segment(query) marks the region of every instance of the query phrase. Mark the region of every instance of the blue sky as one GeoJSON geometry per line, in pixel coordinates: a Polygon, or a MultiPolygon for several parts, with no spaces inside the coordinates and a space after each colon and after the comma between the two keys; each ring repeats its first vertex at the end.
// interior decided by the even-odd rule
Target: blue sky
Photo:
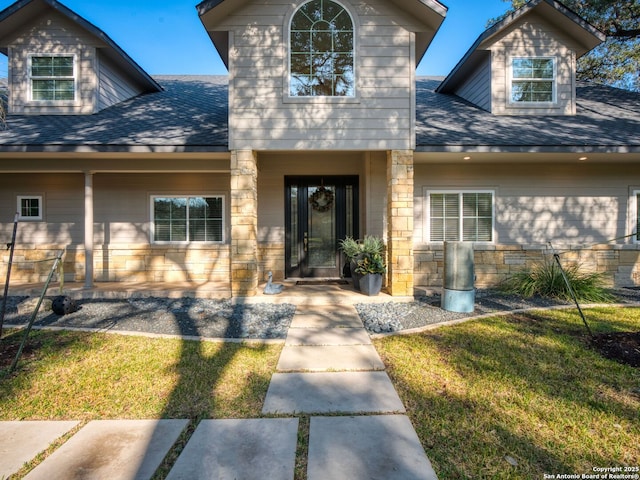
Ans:
{"type": "MultiPolygon", "coordinates": [[[[194,8],[199,0],[172,0],[168,1],[132,0],[61,0],[65,5],[104,31],[150,74],[227,74],[226,70],[201,23],[194,8]]],[[[418,68],[417,75],[447,75],[486,27],[487,20],[504,13],[510,4],[502,0],[442,0],[449,10],[447,17],[418,68]]],[[[14,0],[0,0],[0,10],[10,6],[14,0]]],[[[6,76],[6,58],[0,55],[0,69],[4,69],[6,76]]]]}

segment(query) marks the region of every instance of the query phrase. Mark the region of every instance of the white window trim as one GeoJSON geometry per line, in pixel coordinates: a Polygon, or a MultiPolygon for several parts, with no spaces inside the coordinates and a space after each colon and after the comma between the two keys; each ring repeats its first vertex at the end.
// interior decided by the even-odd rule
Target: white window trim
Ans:
{"type": "MultiPolygon", "coordinates": [[[[491,227],[492,231],[491,237],[492,241],[473,241],[474,244],[485,245],[490,245],[495,243],[496,235],[495,227],[496,215],[496,191],[492,189],[481,189],[466,188],[462,189],[425,189],[424,192],[425,211],[424,218],[424,241],[427,243],[436,245],[445,243],[442,241],[431,241],[430,238],[431,229],[430,200],[431,194],[456,194],[461,195],[465,193],[490,193],[492,196],[492,223],[491,227]]],[[[463,216],[460,214],[459,223],[459,231],[462,235],[463,229],[463,216]]]]}
{"type": "Polygon", "coordinates": [[[507,73],[508,77],[507,82],[507,96],[508,104],[511,106],[536,107],[536,106],[545,107],[551,106],[557,104],[557,68],[558,60],[556,56],[536,55],[530,56],[520,55],[515,56],[510,56],[508,59],[507,73]],[[513,81],[513,59],[541,59],[552,60],[553,66],[552,91],[552,101],[548,102],[519,102],[513,101],[512,97],[513,81]]]}
{"type": "Polygon", "coordinates": [[[353,59],[354,93],[350,96],[291,96],[291,23],[296,13],[307,3],[312,0],[305,0],[290,11],[288,16],[285,18],[284,31],[287,37],[286,42],[286,68],[284,73],[283,88],[284,92],[283,99],[283,103],[326,103],[337,104],[360,103],[359,95],[357,66],[359,57],[358,50],[357,34],[359,27],[358,18],[354,10],[349,4],[342,0],[331,0],[345,9],[349,15],[353,26],[353,59]]]}
{"type": "Polygon", "coordinates": [[[28,78],[29,102],[40,105],[75,105],[78,99],[78,70],[77,55],[74,53],[29,53],[27,62],[28,78]],[[33,79],[53,78],[68,79],[70,77],[32,77],[32,57],[73,57],[73,70],[74,92],[74,96],[73,100],[36,100],[33,96],[33,79]]]}
{"type": "Polygon", "coordinates": [[[149,213],[150,219],[150,233],[151,244],[160,245],[182,245],[197,244],[199,245],[224,244],[226,240],[226,230],[227,226],[226,211],[226,198],[224,194],[216,193],[206,193],[202,194],[196,193],[190,193],[188,194],[154,194],[150,195],[150,209],[149,213]],[[221,241],[155,241],[155,234],[154,207],[154,200],[157,198],[189,198],[191,197],[205,197],[220,198],[222,201],[222,224],[221,228],[222,236],[221,241]]]}
{"type": "Polygon", "coordinates": [[[43,220],[43,211],[44,207],[42,195],[18,195],[16,203],[17,207],[18,219],[22,221],[39,221],[43,220]],[[39,211],[37,216],[22,216],[22,207],[21,202],[25,199],[37,199],[39,203],[39,211]]]}

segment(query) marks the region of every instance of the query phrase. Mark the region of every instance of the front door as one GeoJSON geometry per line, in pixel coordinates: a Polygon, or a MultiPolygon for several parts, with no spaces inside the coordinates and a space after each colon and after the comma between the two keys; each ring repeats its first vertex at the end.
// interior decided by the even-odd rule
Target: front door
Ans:
{"type": "Polygon", "coordinates": [[[306,277],[339,278],[342,274],[344,259],[339,250],[339,240],[348,236],[358,238],[358,176],[306,176],[304,177],[286,177],[286,229],[285,264],[287,277],[306,277]]]}

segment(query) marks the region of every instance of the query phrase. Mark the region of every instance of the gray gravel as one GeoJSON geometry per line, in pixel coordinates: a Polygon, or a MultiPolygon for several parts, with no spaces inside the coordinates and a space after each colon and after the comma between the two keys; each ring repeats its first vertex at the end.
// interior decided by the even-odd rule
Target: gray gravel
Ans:
{"type": "MultiPolygon", "coordinates": [[[[539,297],[525,298],[515,295],[506,295],[494,290],[487,290],[477,289],[475,295],[475,308],[473,313],[460,313],[447,311],[440,308],[441,298],[439,294],[420,297],[413,302],[401,303],[390,302],[381,304],[357,304],[356,308],[365,326],[370,333],[388,333],[411,329],[485,314],[537,307],[541,308],[564,305],[575,305],[571,302],[565,302],[554,299],[539,297]]],[[[627,304],[636,304],[640,302],[640,288],[620,288],[612,291],[620,303],[627,304]]]]}
{"type": "MultiPolygon", "coordinates": [[[[216,338],[257,339],[284,339],[295,312],[295,305],[266,303],[246,305],[239,305],[226,300],[187,298],[178,299],[151,297],[138,297],[126,299],[86,299],[77,301],[78,311],[60,316],[43,306],[37,317],[35,326],[45,326],[83,328],[216,338]]],[[[457,313],[440,309],[440,295],[421,297],[412,302],[362,303],[355,307],[369,333],[395,332],[488,313],[513,310],[532,307],[544,307],[566,304],[555,300],[537,297],[527,299],[511,295],[503,295],[493,290],[477,290],[474,313],[457,313]]],[[[7,302],[4,325],[26,325],[32,314],[37,298],[9,296],[7,302]]],[[[635,288],[624,288],[613,291],[620,303],[632,304],[640,302],[640,290],[635,288]]]]}
{"type": "MultiPolygon", "coordinates": [[[[295,311],[295,305],[283,304],[236,305],[227,300],[188,298],[177,299],[152,297],[138,297],[126,299],[89,299],[77,301],[78,311],[60,316],[49,310],[43,309],[37,316],[36,326],[51,326],[139,332],[173,335],[194,336],[208,338],[272,339],[285,337],[295,311]]],[[[8,297],[5,324],[26,325],[34,311],[25,302],[33,304],[33,300],[26,297],[8,297]]]]}

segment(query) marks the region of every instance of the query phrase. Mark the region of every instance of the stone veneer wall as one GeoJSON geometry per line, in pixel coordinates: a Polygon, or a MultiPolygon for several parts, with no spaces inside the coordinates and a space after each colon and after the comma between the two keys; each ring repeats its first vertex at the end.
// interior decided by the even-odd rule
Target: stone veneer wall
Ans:
{"type": "Polygon", "coordinates": [[[258,270],[258,283],[261,284],[266,282],[268,278],[268,271],[273,272],[273,281],[283,281],[285,277],[285,245],[281,243],[258,243],[258,250],[259,261],[258,270]]]}
{"type": "MultiPolygon", "coordinates": [[[[141,244],[133,245],[94,246],[94,273],[96,281],[151,282],[219,282],[229,285],[230,258],[228,245],[192,245],[186,246],[141,244]]],[[[63,246],[52,244],[48,245],[16,245],[11,272],[11,283],[44,282],[49,274],[53,261],[63,246]]],[[[84,265],[85,257],[83,247],[67,247],[63,260],[65,281],[84,281],[84,265]]],[[[0,267],[0,277],[5,278],[10,254],[8,250],[2,253],[0,267]]]]}
{"type": "MultiPolygon", "coordinates": [[[[640,248],[634,245],[600,245],[587,249],[575,247],[556,247],[563,265],[578,264],[586,271],[604,272],[609,286],[632,286],[640,284],[640,248]]],[[[546,259],[553,262],[553,254],[549,247],[541,246],[491,245],[491,246],[474,246],[474,261],[476,280],[475,285],[480,288],[495,286],[515,272],[530,268],[535,263],[546,259]]],[[[414,248],[415,285],[429,287],[442,286],[444,262],[444,245],[433,246],[423,245],[414,248]]]]}

